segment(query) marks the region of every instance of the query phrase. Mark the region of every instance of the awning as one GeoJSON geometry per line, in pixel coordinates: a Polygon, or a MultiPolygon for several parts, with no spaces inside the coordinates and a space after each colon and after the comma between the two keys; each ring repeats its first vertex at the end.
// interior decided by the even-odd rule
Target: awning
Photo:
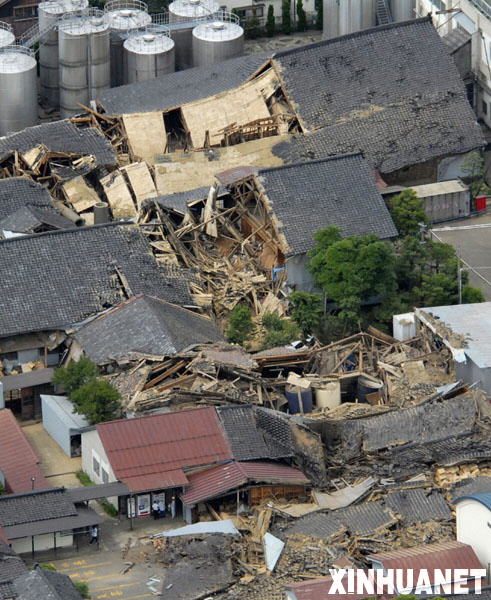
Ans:
{"type": "Polygon", "coordinates": [[[53,372],[55,371],[51,368],[45,368],[43,369],[38,369],[28,372],[16,375],[11,375],[1,378],[0,382],[3,386],[3,392],[7,392],[36,386],[52,382],[53,372]]]}
{"type": "Polygon", "coordinates": [[[3,527],[3,534],[10,540],[39,535],[52,533],[65,532],[78,528],[82,528],[100,524],[105,519],[89,508],[80,508],[77,515],[33,522],[10,526],[3,527]]]}
{"type": "Polygon", "coordinates": [[[124,496],[129,495],[130,492],[127,485],[121,482],[112,482],[112,483],[81,487],[79,488],[71,488],[66,490],[66,492],[74,502],[82,502],[90,500],[118,496],[124,496]]]}

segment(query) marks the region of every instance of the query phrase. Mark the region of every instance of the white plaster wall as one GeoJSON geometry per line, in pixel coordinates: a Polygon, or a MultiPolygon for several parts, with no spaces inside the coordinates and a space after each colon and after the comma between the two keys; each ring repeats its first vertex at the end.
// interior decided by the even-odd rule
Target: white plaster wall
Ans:
{"type": "Polygon", "coordinates": [[[457,502],[456,508],[457,540],[472,546],[481,563],[483,568],[487,568],[491,563],[491,511],[479,502],[471,499],[467,499],[457,502]]]}
{"type": "MultiPolygon", "coordinates": [[[[42,535],[34,536],[34,551],[40,551],[54,549],[54,537],[52,533],[42,535]]],[[[32,552],[32,542],[30,537],[26,537],[11,541],[13,550],[19,554],[26,554],[32,552]]],[[[73,535],[62,535],[58,533],[56,535],[56,544],[57,548],[65,547],[69,547],[73,545],[73,535]]]]}
{"type": "MultiPolygon", "coordinates": [[[[118,481],[114,474],[98,432],[96,429],[82,433],[82,469],[91,479],[94,483],[99,484],[104,483],[102,477],[102,469],[99,475],[93,470],[93,461],[92,459],[94,452],[98,458],[101,465],[108,473],[108,483],[114,482],[118,481]]],[[[118,508],[118,497],[106,498],[116,508],[118,508]]]]}

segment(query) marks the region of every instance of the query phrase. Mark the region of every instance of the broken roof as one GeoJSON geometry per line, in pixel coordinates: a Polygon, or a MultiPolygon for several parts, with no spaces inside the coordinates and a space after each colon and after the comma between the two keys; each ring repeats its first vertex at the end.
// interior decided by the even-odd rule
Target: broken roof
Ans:
{"type": "Polygon", "coordinates": [[[18,233],[34,233],[43,226],[53,229],[63,229],[75,227],[75,223],[51,208],[44,208],[36,206],[24,206],[0,221],[0,230],[18,233]]]}
{"type": "Polygon", "coordinates": [[[278,440],[271,429],[265,430],[260,427],[256,419],[256,411],[252,405],[246,406],[229,406],[217,407],[217,411],[225,431],[235,459],[240,461],[251,460],[284,458],[293,456],[292,443],[284,444],[284,437],[278,440]]]}
{"type": "Polygon", "coordinates": [[[191,311],[150,296],[138,295],[97,317],[83,326],[73,336],[81,346],[85,353],[93,362],[100,364],[123,358],[130,358],[139,354],[162,356],[174,354],[196,344],[219,341],[223,339],[214,321],[191,311]]]}
{"type": "Polygon", "coordinates": [[[467,152],[483,145],[483,136],[474,114],[466,98],[464,87],[452,58],[429,18],[376,27],[276,54],[273,60],[283,79],[287,94],[305,127],[310,130],[323,129],[280,144],[273,151],[291,162],[350,152],[362,151],[373,166],[385,173],[423,162],[439,156],[467,152]]]}
{"type": "Polygon", "coordinates": [[[30,235],[0,241],[0,272],[2,283],[0,294],[0,332],[4,336],[43,330],[62,329],[81,321],[85,318],[120,302],[129,296],[144,293],[180,304],[191,304],[187,281],[179,270],[159,267],[143,234],[134,226],[116,223],[30,235]]]}
{"type": "Polygon", "coordinates": [[[0,156],[14,150],[26,152],[36,146],[42,144],[52,151],[64,153],[70,153],[94,156],[99,166],[115,166],[117,162],[115,153],[107,139],[95,128],[79,128],[68,120],[61,120],[27,128],[22,131],[0,138],[0,156]]]}
{"type": "Polygon", "coordinates": [[[39,600],[40,597],[44,600],[82,600],[82,596],[77,589],[68,575],[51,570],[43,569],[39,567],[35,568],[21,575],[14,580],[13,587],[19,600],[39,600]]]}
{"type": "Polygon", "coordinates": [[[45,187],[25,177],[14,177],[8,178],[0,179],[0,221],[17,211],[21,208],[27,206],[34,206],[54,209],[54,205],[49,192],[45,187]]]}
{"type": "Polygon", "coordinates": [[[30,445],[11,410],[5,408],[0,410],[0,470],[4,476],[7,490],[13,493],[20,493],[32,490],[33,483],[31,478],[35,477],[35,485],[37,489],[49,488],[50,484],[45,478],[39,466],[39,460],[30,445]]]}
{"type": "Polygon", "coordinates": [[[206,407],[172,413],[158,414],[127,420],[120,420],[97,424],[97,430],[115,475],[121,481],[127,484],[132,492],[187,485],[188,481],[182,469],[218,463],[233,458],[215,409],[211,407],[206,407]]]}
{"type": "Polygon", "coordinates": [[[143,81],[103,91],[98,99],[104,107],[108,114],[115,115],[164,110],[173,108],[223,92],[230,90],[244,82],[268,59],[266,54],[237,57],[211,65],[188,69],[165,75],[151,80],[143,81]]]}
{"type": "Polygon", "coordinates": [[[279,233],[285,237],[289,254],[305,253],[312,248],[315,242],[313,236],[316,231],[330,225],[339,226],[342,236],[374,234],[383,239],[397,237],[397,231],[386,205],[375,184],[375,179],[361,154],[351,154],[330,158],[261,170],[257,174],[267,197],[268,206],[277,217],[279,233]]]}
{"type": "Polygon", "coordinates": [[[442,494],[438,491],[434,489],[407,489],[391,492],[386,497],[386,503],[396,514],[400,515],[403,525],[409,525],[420,522],[443,521],[448,521],[452,519],[452,514],[442,494]]]}
{"type": "Polygon", "coordinates": [[[248,483],[266,483],[280,485],[305,485],[310,482],[300,470],[289,466],[261,461],[255,462],[234,462],[222,464],[189,476],[189,485],[182,497],[183,503],[190,506],[224,495],[248,483]]]}

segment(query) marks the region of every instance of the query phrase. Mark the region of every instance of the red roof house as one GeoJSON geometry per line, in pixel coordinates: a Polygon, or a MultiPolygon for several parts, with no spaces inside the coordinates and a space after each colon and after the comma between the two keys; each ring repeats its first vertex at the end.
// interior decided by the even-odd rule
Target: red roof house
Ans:
{"type": "Polygon", "coordinates": [[[33,450],[10,409],[0,409],[0,470],[3,474],[6,491],[10,493],[21,493],[31,491],[33,487],[37,490],[47,489],[51,487],[39,467],[39,459],[33,450]]]}

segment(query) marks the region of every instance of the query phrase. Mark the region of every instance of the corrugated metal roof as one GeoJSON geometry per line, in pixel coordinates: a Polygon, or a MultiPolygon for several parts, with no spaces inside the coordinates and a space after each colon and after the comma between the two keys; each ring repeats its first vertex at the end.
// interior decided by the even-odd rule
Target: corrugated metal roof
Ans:
{"type": "MultiPolygon", "coordinates": [[[[331,577],[308,580],[300,583],[287,584],[286,588],[294,592],[296,600],[361,600],[367,597],[367,593],[358,594],[354,593],[329,593],[333,581],[331,577]]],[[[347,576],[342,580],[344,589],[347,589],[347,576]]],[[[356,573],[355,571],[354,580],[356,590],[356,573]]]]}
{"type": "Polygon", "coordinates": [[[285,465],[263,462],[231,462],[189,476],[189,487],[182,497],[183,503],[189,506],[221,495],[249,482],[256,482],[292,485],[304,485],[310,482],[300,470],[285,465]]]}
{"type": "Polygon", "coordinates": [[[368,555],[367,558],[383,565],[384,569],[412,569],[417,572],[421,569],[427,569],[431,579],[433,571],[439,569],[481,569],[480,562],[471,546],[457,541],[448,541],[440,543],[401,549],[377,554],[368,555]]]}
{"type": "Polygon", "coordinates": [[[233,459],[231,451],[214,408],[208,407],[171,413],[159,414],[98,424],[97,429],[116,477],[128,485],[133,492],[185,485],[188,481],[180,469],[207,465],[233,459]]]}
{"type": "Polygon", "coordinates": [[[7,489],[12,493],[20,493],[32,490],[32,477],[35,477],[35,489],[43,489],[51,487],[40,470],[39,461],[11,411],[3,408],[0,412],[0,469],[4,474],[7,489]]]}
{"type": "Polygon", "coordinates": [[[490,510],[491,510],[491,492],[487,492],[483,493],[478,493],[465,495],[455,498],[453,502],[456,504],[457,503],[464,500],[473,500],[478,502],[482,504],[490,510]]]}
{"type": "Polygon", "coordinates": [[[11,375],[1,378],[0,381],[2,383],[4,392],[40,385],[51,382],[54,370],[51,368],[44,368],[42,369],[36,369],[32,371],[15,375],[11,375]]]}

